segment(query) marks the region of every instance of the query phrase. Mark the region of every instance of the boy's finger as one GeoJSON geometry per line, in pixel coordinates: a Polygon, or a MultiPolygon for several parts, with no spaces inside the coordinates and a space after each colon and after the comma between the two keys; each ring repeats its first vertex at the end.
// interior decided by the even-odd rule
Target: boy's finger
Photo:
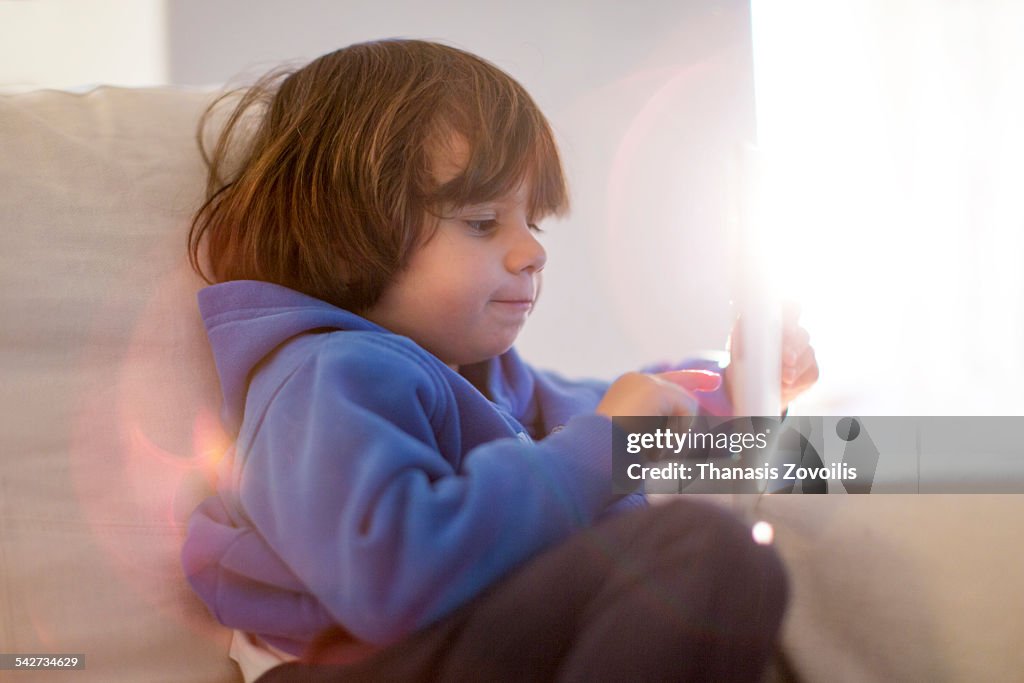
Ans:
{"type": "Polygon", "coordinates": [[[658,373],[658,377],[666,380],[688,391],[698,391],[705,392],[717,390],[721,384],[722,379],[720,374],[704,370],[679,370],[668,372],[658,373]]]}
{"type": "Polygon", "coordinates": [[[813,384],[817,379],[817,363],[815,353],[813,348],[809,347],[804,350],[794,368],[794,372],[795,378],[793,384],[800,382],[807,381],[813,384]]]}
{"type": "Polygon", "coordinates": [[[798,356],[804,352],[809,347],[810,337],[809,333],[801,326],[791,330],[787,330],[784,336],[783,351],[783,359],[784,363],[790,364],[796,361],[798,356]]]}

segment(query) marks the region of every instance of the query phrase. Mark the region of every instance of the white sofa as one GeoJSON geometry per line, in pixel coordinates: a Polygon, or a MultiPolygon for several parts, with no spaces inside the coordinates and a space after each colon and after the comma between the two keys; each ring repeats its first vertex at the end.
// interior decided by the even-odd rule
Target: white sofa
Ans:
{"type": "MultiPolygon", "coordinates": [[[[217,424],[218,386],[193,299],[202,282],[186,265],[185,242],[190,214],[200,199],[204,173],[194,142],[195,122],[211,94],[196,91],[101,88],[83,95],[46,91],[0,97],[0,361],[3,373],[0,455],[0,653],[75,653],[87,656],[84,671],[31,674],[17,680],[227,682],[241,679],[227,655],[229,632],[216,624],[188,588],[179,569],[178,550],[188,513],[209,489],[213,465],[229,443],[217,424]]],[[[755,517],[770,521],[792,577],[793,601],[784,628],[782,657],[774,675],[812,681],[1020,680],[1024,669],[1024,497],[1020,496],[775,496],[760,500],[755,517]]]]}
{"type": "Polygon", "coordinates": [[[0,462],[0,653],[84,653],[87,667],[82,671],[27,674],[32,680],[212,682],[237,681],[236,667],[226,658],[228,636],[190,592],[179,567],[178,551],[188,513],[204,493],[209,466],[225,445],[217,426],[218,386],[193,299],[201,283],[188,269],[184,248],[190,210],[202,193],[202,166],[192,139],[196,114],[209,95],[199,92],[102,89],[80,95],[48,91],[0,97],[0,278],[3,390],[0,462]]]}

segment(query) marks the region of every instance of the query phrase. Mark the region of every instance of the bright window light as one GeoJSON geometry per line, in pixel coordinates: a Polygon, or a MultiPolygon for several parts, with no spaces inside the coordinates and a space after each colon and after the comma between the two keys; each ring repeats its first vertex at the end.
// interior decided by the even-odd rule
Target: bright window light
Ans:
{"type": "Polygon", "coordinates": [[[770,219],[767,226],[783,253],[777,274],[783,291],[803,303],[804,322],[813,335],[823,379],[802,409],[824,412],[860,411],[881,414],[1012,414],[1024,411],[1020,388],[1024,375],[1024,205],[1019,199],[1024,182],[1024,81],[1020,77],[1024,48],[1015,29],[1024,24],[1024,4],[1013,2],[850,0],[752,0],[752,15],[758,130],[770,219]]]}

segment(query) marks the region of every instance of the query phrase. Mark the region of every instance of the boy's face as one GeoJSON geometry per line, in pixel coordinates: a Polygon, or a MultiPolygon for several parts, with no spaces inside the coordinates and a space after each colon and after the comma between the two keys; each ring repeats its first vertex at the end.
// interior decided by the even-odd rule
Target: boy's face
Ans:
{"type": "MultiPolygon", "coordinates": [[[[546,252],[536,238],[535,230],[528,215],[529,182],[524,182],[516,191],[495,201],[446,211],[433,237],[413,253],[408,266],[385,291],[378,303],[364,316],[396,333],[409,337],[452,367],[478,362],[505,352],[511,347],[532,309],[541,288],[541,272],[546,262],[546,252]]],[[[469,152],[463,139],[455,138],[448,153],[435,155],[433,168],[435,177],[442,183],[456,176],[464,166],[469,152]]]]}

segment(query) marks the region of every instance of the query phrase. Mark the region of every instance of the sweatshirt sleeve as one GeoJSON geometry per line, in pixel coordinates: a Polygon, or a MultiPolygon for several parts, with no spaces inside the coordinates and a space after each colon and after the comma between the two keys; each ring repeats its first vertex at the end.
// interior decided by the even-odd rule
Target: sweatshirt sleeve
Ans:
{"type": "Polygon", "coordinates": [[[434,436],[437,420],[452,419],[453,407],[430,371],[409,361],[400,368],[379,363],[342,363],[329,345],[302,365],[278,388],[248,446],[238,485],[241,509],[276,554],[342,626],[370,643],[387,644],[442,617],[536,553],[593,521],[611,500],[611,422],[595,414],[573,416],[559,432],[531,445],[515,438],[497,439],[469,451],[458,466],[443,457],[434,436]]]}
{"type": "MultiPolygon", "coordinates": [[[[548,370],[534,370],[543,419],[542,427],[545,432],[562,429],[570,416],[580,411],[593,412],[610,386],[611,382],[590,379],[572,380],[548,370]]],[[[723,383],[713,392],[695,392],[699,415],[725,416],[732,413],[732,407],[724,383],[724,370],[718,357],[694,357],[675,363],[664,362],[643,368],[641,372],[654,373],[682,369],[700,369],[723,375],[723,383]]],[[[601,518],[645,507],[649,504],[644,493],[638,492],[615,500],[601,513],[601,518]]]]}

